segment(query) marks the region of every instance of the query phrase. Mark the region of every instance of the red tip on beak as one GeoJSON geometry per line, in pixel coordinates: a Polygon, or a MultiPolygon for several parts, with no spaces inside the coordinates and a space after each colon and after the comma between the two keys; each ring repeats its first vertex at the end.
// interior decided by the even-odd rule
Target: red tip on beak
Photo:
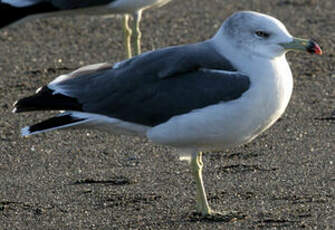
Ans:
{"type": "Polygon", "coordinates": [[[322,51],[320,47],[316,42],[315,45],[314,50],[315,54],[320,55],[322,55],[322,51]]]}
{"type": "Polygon", "coordinates": [[[310,39],[308,46],[307,51],[313,54],[322,55],[322,51],[320,47],[315,41],[311,40],[310,39]]]}

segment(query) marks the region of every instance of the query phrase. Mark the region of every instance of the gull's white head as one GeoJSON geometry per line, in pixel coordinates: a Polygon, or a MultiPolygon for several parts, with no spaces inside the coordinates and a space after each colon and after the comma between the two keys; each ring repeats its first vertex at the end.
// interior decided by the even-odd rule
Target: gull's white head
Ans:
{"type": "Polygon", "coordinates": [[[282,22],[273,17],[267,15],[249,11],[241,11],[234,14],[227,18],[214,38],[214,40],[221,42],[223,41],[228,44],[232,49],[249,55],[265,57],[266,58],[274,58],[282,55],[289,50],[304,50],[313,53],[321,54],[321,49],[315,42],[292,37],[282,22]]]}

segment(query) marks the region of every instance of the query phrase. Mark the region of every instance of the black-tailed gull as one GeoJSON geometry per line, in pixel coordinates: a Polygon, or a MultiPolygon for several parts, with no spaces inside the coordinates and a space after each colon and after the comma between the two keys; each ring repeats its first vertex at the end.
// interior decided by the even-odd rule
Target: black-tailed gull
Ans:
{"type": "Polygon", "coordinates": [[[128,58],[132,57],[132,48],[133,46],[137,55],[141,53],[141,33],[139,26],[143,10],[153,7],[159,7],[165,4],[172,0],[80,0],[82,1],[74,0],[0,0],[0,29],[12,23],[17,22],[22,19],[59,15],[86,14],[112,14],[119,13],[124,14],[123,22],[123,27],[125,39],[125,45],[128,58]],[[133,25],[131,29],[128,23],[130,14],[134,19],[133,25]],[[131,34],[135,33],[135,38],[131,39],[131,34]]]}
{"type": "Polygon", "coordinates": [[[293,82],[291,71],[285,57],[286,52],[290,50],[300,50],[318,54],[323,53],[316,42],[292,37],[280,21],[272,17],[255,12],[241,11],[227,18],[216,34],[210,39],[199,43],[170,47],[149,52],[114,65],[106,63],[86,66],[66,75],[60,76],[47,85],[40,88],[35,95],[24,98],[15,103],[14,113],[41,110],[65,110],[58,115],[40,123],[22,129],[22,135],[29,135],[66,127],[78,126],[104,129],[112,133],[125,133],[146,137],[154,143],[172,146],[179,150],[183,158],[189,159],[197,189],[197,209],[204,217],[213,214],[208,204],[202,178],[202,151],[224,150],[229,147],[248,143],[272,125],[284,112],[291,97],[293,82]]]}

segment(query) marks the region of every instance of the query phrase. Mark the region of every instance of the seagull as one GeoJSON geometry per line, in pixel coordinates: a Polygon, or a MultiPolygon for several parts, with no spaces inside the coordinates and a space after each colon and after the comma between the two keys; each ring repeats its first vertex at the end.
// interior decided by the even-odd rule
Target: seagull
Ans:
{"type": "Polygon", "coordinates": [[[157,144],[172,146],[180,152],[180,157],[189,162],[196,185],[196,209],[203,217],[215,215],[220,212],[213,211],[209,206],[202,178],[202,152],[224,150],[229,147],[248,143],[272,125],[284,112],[289,102],[293,86],[292,73],[284,55],[291,50],[300,50],[315,54],[322,55],[322,50],[314,40],[306,40],[293,37],[279,20],[264,14],[248,11],[239,11],[228,17],[213,37],[202,42],[164,48],[148,52],[115,64],[103,63],[82,67],[71,73],[59,76],[47,85],[40,88],[34,95],[21,99],[14,104],[14,113],[45,110],[62,110],[59,114],[49,119],[22,129],[22,135],[26,136],[58,129],[73,127],[98,128],[114,134],[125,134],[143,137],[157,144]]]}
{"type": "Polygon", "coordinates": [[[123,21],[123,26],[125,41],[125,45],[128,58],[132,57],[132,46],[135,47],[136,56],[141,53],[141,32],[139,28],[143,10],[149,9],[149,8],[162,6],[172,0],[85,0],[81,1],[75,0],[0,0],[0,29],[13,23],[21,22],[29,18],[41,17],[57,15],[71,15],[75,13],[92,14],[113,14],[117,13],[124,14],[123,21]],[[132,27],[131,29],[129,23],[130,15],[134,19],[132,27]],[[135,37],[132,41],[131,36],[134,32],[135,37]]]}

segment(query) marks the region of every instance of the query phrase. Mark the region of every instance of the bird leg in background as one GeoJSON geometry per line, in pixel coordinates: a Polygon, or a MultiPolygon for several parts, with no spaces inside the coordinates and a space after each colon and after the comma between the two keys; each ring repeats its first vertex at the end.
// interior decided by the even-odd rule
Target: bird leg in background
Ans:
{"type": "Polygon", "coordinates": [[[142,54],[141,53],[141,37],[142,35],[139,27],[142,15],[142,10],[140,10],[136,12],[133,17],[134,17],[133,30],[135,34],[133,42],[135,45],[132,46],[136,48],[136,55],[142,54]]]}
{"type": "Polygon", "coordinates": [[[196,194],[197,209],[201,214],[203,216],[207,216],[211,214],[211,210],[208,203],[206,195],[202,177],[202,169],[203,165],[202,158],[202,152],[196,152],[192,154],[191,162],[190,162],[194,179],[195,180],[197,189],[196,194]]]}
{"type": "Polygon", "coordinates": [[[124,39],[125,46],[127,54],[127,57],[130,58],[132,57],[131,40],[132,31],[129,26],[128,21],[129,23],[129,15],[127,14],[125,14],[123,18],[123,23],[124,39]]]}

